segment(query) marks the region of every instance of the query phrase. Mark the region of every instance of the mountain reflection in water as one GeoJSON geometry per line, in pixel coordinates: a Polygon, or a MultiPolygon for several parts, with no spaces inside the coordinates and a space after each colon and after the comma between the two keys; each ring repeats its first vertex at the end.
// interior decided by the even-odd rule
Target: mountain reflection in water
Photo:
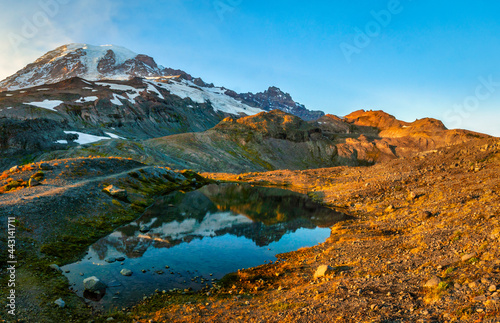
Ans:
{"type": "Polygon", "coordinates": [[[81,282],[85,277],[96,276],[109,285],[108,289],[119,290],[120,297],[106,295],[99,301],[103,307],[130,305],[156,289],[187,288],[201,288],[199,284],[186,283],[195,275],[208,277],[211,273],[215,279],[240,268],[259,265],[268,260],[274,260],[276,254],[323,242],[329,235],[329,227],[347,216],[314,202],[305,195],[285,190],[237,184],[213,184],[192,192],[175,192],[160,198],[137,220],[116,230],[90,247],[87,257],[79,262],[62,268],[71,272],[66,274],[75,288],[81,291],[81,282]],[[176,271],[176,277],[154,274],[160,268],[176,271]],[[125,278],[118,274],[123,267],[131,270],[136,274],[125,278]],[[108,263],[105,259],[125,257],[124,263],[108,263]],[[133,289],[126,285],[134,283],[133,289]],[[144,274],[146,268],[150,273],[144,274]]]}

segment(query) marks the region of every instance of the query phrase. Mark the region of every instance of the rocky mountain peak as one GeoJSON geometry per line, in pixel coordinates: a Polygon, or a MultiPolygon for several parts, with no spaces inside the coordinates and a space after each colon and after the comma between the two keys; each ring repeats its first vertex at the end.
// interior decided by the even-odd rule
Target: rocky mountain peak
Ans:
{"type": "Polygon", "coordinates": [[[279,87],[272,86],[263,92],[255,93],[240,93],[238,96],[243,102],[251,106],[258,106],[268,111],[278,109],[295,115],[307,121],[315,120],[323,116],[325,114],[320,111],[311,111],[306,109],[304,105],[294,101],[289,93],[283,92],[279,87]]]}
{"type": "Polygon", "coordinates": [[[74,77],[80,77],[87,80],[94,81],[105,79],[120,80],[126,80],[136,77],[158,77],[172,75],[173,70],[179,75],[183,74],[187,75],[184,71],[167,69],[157,65],[152,57],[142,54],[137,54],[121,46],[109,45],[94,46],[94,45],[74,43],[61,46],[45,54],[13,75],[0,82],[0,90],[14,90],[47,84],[53,84],[74,77]]]}

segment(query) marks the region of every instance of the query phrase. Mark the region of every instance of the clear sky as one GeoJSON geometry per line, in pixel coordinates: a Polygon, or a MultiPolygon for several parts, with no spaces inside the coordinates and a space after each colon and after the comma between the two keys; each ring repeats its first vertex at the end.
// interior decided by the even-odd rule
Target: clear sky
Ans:
{"type": "Polygon", "coordinates": [[[122,1],[104,0],[30,0],[16,1],[0,0],[0,79],[8,76],[53,48],[70,42],[120,45],[155,58],[158,64],[183,70],[206,81],[242,92],[258,92],[274,85],[291,94],[295,100],[311,108],[342,116],[359,109],[381,109],[405,121],[413,121],[418,118],[431,117],[443,120],[449,128],[464,128],[500,136],[500,2],[489,0],[464,1],[390,0],[329,1],[193,0],[122,1]]]}

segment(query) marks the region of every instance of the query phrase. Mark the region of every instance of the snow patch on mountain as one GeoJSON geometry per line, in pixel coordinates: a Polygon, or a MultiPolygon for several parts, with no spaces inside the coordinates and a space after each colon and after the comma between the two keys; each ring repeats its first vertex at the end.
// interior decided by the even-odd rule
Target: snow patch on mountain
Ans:
{"type": "Polygon", "coordinates": [[[51,110],[54,111],[58,111],[54,109],[56,107],[63,103],[63,101],[57,100],[49,100],[47,99],[41,102],[34,102],[24,103],[24,104],[38,107],[51,110]]]}
{"type": "Polygon", "coordinates": [[[155,82],[156,86],[166,89],[172,94],[184,99],[189,98],[194,102],[201,104],[210,102],[214,110],[236,115],[242,113],[248,115],[253,115],[264,111],[264,110],[246,105],[225,94],[223,89],[216,87],[210,88],[204,87],[202,88],[187,80],[183,80],[179,81],[174,81],[166,83],[160,82],[155,82]]]}
{"type": "Polygon", "coordinates": [[[127,99],[122,96],[115,94],[113,94],[113,99],[110,100],[112,104],[118,105],[119,106],[123,106],[123,104],[120,100],[120,99],[127,100],[127,99]]]}
{"type": "Polygon", "coordinates": [[[98,98],[97,96],[96,96],[91,96],[87,97],[83,97],[76,101],[74,102],[81,103],[93,102],[99,99],[98,98]]]}
{"type": "Polygon", "coordinates": [[[147,90],[149,92],[156,93],[160,99],[165,99],[161,93],[160,93],[152,82],[146,81],[148,87],[147,90]]]}
{"type": "Polygon", "coordinates": [[[103,137],[92,135],[74,131],[63,131],[67,134],[76,134],[79,136],[78,139],[74,140],[81,145],[86,144],[93,143],[102,140],[108,140],[112,138],[108,137],[103,137]]]}
{"type": "Polygon", "coordinates": [[[136,91],[137,89],[131,86],[120,84],[111,83],[103,82],[96,82],[96,84],[103,86],[109,87],[111,90],[126,91],[136,91]]]}

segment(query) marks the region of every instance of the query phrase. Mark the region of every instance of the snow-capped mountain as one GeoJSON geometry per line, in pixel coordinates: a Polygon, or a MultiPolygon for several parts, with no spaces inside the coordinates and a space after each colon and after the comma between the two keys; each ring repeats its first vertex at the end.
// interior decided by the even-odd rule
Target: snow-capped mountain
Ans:
{"type": "Polygon", "coordinates": [[[112,45],[95,46],[87,44],[78,44],[74,43],[62,46],[50,51],[32,63],[28,65],[13,75],[0,82],[0,90],[13,90],[54,83],[74,77],[79,77],[87,80],[94,81],[106,79],[111,80],[128,80],[134,77],[140,77],[144,78],[186,74],[185,72],[162,67],[157,65],[153,58],[142,54],[137,54],[123,47],[112,45]]]}
{"type": "MultiPolygon", "coordinates": [[[[0,82],[0,91],[14,91],[49,84],[53,84],[76,77],[90,81],[113,80],[127,81],[136,77],[165,82],[171,78],[184,81],[165,86],[173,94],[178,93],[183,98],[190,96],[195,102],[202,103],[208,100],[213,103],[216,101],[234,104],[234,100],[238,101],[237,106],[240,111],[247,115],[277,109],[296,115],[306,120],[313,120],[325,115],[320,111],[308,111],[303,104],[296,103],[288,93],[284,93],[278,87],[272,87],[261,93],[244,93],[240,94],[224,88],[217,88],[212,84],[207,84],[200,78],[194,78],[184,71],[165,67],[158,65],[152,57],[141,54],[137,54],[123,47],[112,45],[104,45],[98,46],[74,43],[59,47],[47,53],[32,63],[0,82]],[[218,96],[217,100],[213,101],[214,95],[218,96]]],[[[230,113],[234,110],[226,105],[219,109],[215,102],[214,109],[230,113]]]]}
{"type": "Polygon", "coordinates": [[[293,101],[292,97],[276,88],[255,95],[251,93],[242,94],[206,83],[201,78],[194,78],[186,72],[160,66],[151,57],[133,52],[125,48],[111,45],[95,46],[84,44],[68,44],[52,50],[11,76],[0,82],[0,132],[3,136],[0,146],[0,165],[16,163],[18,159],[1,158],[51,150],[64,149],[97,141],[115,139],[142,140],[189,132],[200,132],[212,128],[227,117],[238,118],[276,109],[282,109],[308,119],[314,118],[318,112],[309,111],[293,101]]]}

